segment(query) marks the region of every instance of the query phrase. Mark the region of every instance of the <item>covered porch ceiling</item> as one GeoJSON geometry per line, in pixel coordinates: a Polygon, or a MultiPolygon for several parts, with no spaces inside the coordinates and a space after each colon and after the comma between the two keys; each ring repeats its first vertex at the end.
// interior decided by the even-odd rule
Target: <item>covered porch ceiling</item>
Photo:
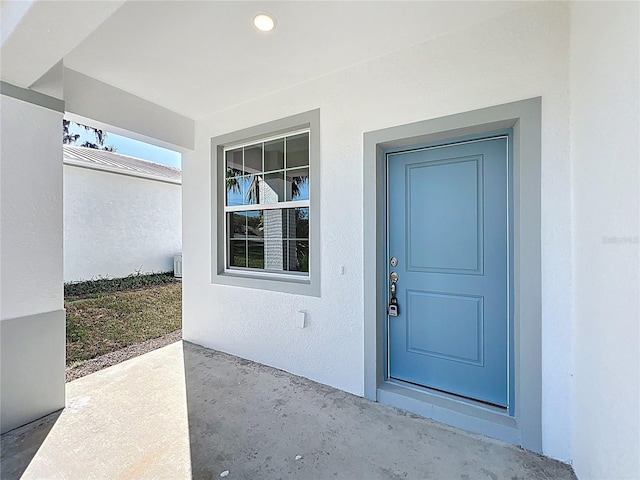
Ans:
{"type": "Polygon", "coordinates": [[[294,2],[166,1],[110,1],[72,2],[35,0],[31,1],[3,1],[1,5],[2,35],[1,39],[2,81],[60,98],[64,97],[65,72],[74,71],[190,119],[201,119],[211,114],[412,45],[417,44],[522,7],[527,2],[373,2],[365,1],[343,2],[316,1],[294,2]],[[251,21],[258,12],[268,12],[276,18],[276,28],[270,33],[258,32],[251,21]]]}

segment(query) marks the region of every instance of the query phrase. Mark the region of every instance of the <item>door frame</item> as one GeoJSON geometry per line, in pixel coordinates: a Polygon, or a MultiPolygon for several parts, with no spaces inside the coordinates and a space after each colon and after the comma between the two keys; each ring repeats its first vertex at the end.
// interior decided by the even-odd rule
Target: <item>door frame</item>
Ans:
{"type": "Polygon", "coordinates": [[[363,188],[364,192],[364,391],[366,398],[400,408],[453,426],[499,439],[541,453],[542,447],[541,393],[541,97],[530,99],[364,133],[363,188]],[[488,132],[513,129],[513,339],[513,411],[509,414],[449,395],[397,383],[386,379],[385,331],[386,317],[385,290],[387,286],[386,271],[386,164],[385,151],[414,145],[440,142],[470,136],[478,137],[488,132]]]}

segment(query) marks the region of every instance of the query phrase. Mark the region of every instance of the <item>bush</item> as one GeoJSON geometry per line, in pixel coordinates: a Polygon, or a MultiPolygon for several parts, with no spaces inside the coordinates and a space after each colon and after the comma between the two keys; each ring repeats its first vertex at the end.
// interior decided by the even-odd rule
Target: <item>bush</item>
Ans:
{"type": "Polygon", "coordinates": [[[75,297],[92,295],[93,294],[135,289],[143,287],[177,282],[173,275],[173,271],[154,274],[133,274],[123,278],[116,278],[112,279],[106,278],[102,278],[94,280],[78,282],[72,282],[64,284],[64,293],[65,297],[75,297]]]}

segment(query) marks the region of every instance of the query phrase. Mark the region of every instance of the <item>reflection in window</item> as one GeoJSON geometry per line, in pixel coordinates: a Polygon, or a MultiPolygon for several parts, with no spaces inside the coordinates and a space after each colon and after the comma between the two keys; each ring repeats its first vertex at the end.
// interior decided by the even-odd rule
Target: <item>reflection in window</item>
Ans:
{"type": "Polygon", "coordinates": [[[287,170],[286,184],[287,186],[287,201],[305,200],[309,200],[309,167],[305,168],[300,168],[292,170],[287,170]]]}
{"type": "Polygon", "coordinates": [[[274,272],[292,272],[309,275],[309,199],[309,130],[282,137],[258,142],[227,150],[225,154],[226,188],[226,218],[227,268],[253,269],[274,272]]]}
{"type": "Polygon", "coordinates": [[[309,165],[309,133],[303,133],[303,134],[292,136],[286,138],[286,168],[294,168],[309,165]]]}
{"type": "Polygon", "coordinates": [[[243,168],[243,153],[242,149],[234,149],[226,152],[226,164],[227,178],[235,176],[245,175],[243,168]]]}
{"type": "Polygon", "coordinates": [[[277,172],[273,173],[268,173],[264,175],[262,184],[261,185],[261,195],[264,203],[277,203],[283,201],[285,196],[284,193],[285,188],[284,177],[284,172],[277,172]]]}
{"type": "Polygon", "coordinates": [[[229,176],[229,170],[226,178],[227,200],[226,204],[229,206],[250,205],[259,203],[259,183],[260,179],[257,175],[235,176],[229,176]]]}
{"type": "Polygon", "coordinates": [[[227,223],[229,263],[229,267],[240,267],[264,269],[274,271],[308,272],[309,258],[309,207],[297,208],[257,210],[242,212],[227,212],[227,223]]]}
{"type": "Polygon", "coordinates": [[[284,139],[280,139],[264,143],[264,171],[284,170],[284,139]]]}
{"type": "Polygon", "coordinates": [[[229,251],[229,262],[230,266],[239,267],[247,267],[246,250],[246,241],[233,239],[234,240],[230,240],[229,251]]]}
{"type": "Polygon", "coordinates": [[[254,174],[263,171],[262,164],[262,145],[249,147],[244,148],[244,172],[254,174]]]}

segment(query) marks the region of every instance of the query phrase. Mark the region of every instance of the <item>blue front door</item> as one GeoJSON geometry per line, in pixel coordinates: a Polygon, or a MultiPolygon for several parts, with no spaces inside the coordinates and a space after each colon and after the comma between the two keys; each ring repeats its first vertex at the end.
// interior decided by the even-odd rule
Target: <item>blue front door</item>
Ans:
{"type": "Polygon", "coordinates": [[[398,274],[394,289],[398,310],[397,316],[388,316],[388,377],[504,407],[508,406],[509,324],[509,285],[508,136],[503,136],[387,154],[388,172],[388,272],[398,274]]]}

